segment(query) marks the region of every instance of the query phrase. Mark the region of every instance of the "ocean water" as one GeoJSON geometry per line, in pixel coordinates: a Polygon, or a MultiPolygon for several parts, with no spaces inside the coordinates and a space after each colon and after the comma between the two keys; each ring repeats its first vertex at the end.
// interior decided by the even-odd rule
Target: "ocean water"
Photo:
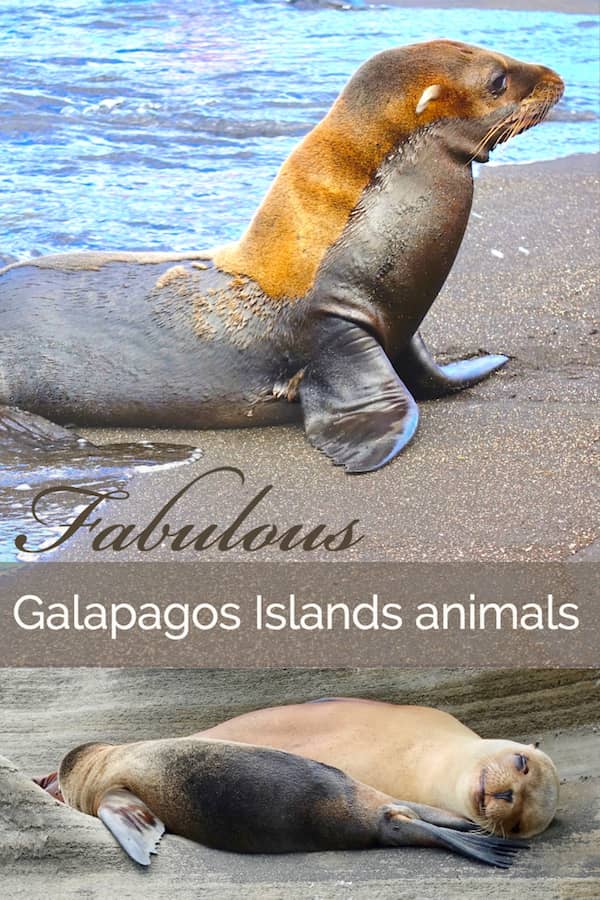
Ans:
{"type": "MultiPolygon", "coordinates": [[[[68,249],[198,249],[238,237],[281,164],[298,140],[323,116],[350,75],[366,58],[387,47],[443,36],[476,43],[555,68],[567,83],[566,95],[547,121],[494,152],[494,161],[515,164],[598,150],[598,22],[585,16],[527,12],[382,8],[357,0],[332,0],[332,4],[247,0],[55,0],[48,2],[0,0],[0,263],[68,249]]],[[[70,453],[56,463],[0,447],[0,561],[15,560],[14,535],[25,530],[36,546],[44,544],[74,515],[75,507],[59,496],[46,504],[35,522],[31,513],[31,498],[36,491],[61,481],[100,489],[108,484],[122,487],[141,464],[134,449],[121,447],[83,459],[70,453]]],[[[156,448],[150,454],[156,468],[195,459],[193,449],[156,448]]]]}
{"type": "Polygon", "coordinates": [[[356,8],[339,9],[275,0],[99,0],[20,3],[2,0],[0,10],[0,260],[76,248],[190,249],[210,246],[239,236],[281,163],[298,140],[322,117],[349,76],[367,57],[386,47],[443,36],[479,44],[556,68],[567,82],[566,95],[548,121],[495,151],[495,162],[518,163],[598,150],[599,24],[588,16],[532,12],[384,8],[356,2],[356,8]]]}

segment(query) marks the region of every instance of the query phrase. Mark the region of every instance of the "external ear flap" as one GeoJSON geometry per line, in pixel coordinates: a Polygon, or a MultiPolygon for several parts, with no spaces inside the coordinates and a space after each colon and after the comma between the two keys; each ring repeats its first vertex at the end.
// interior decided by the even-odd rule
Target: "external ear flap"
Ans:
{"type": "Polygon", "coordinates": [[[114,789],[104,795],[98,808],[98,816],[112,833],[121,846],[135,862],[145,866],[150,865],[150,854],[155,854],[160,840],[166,827],[136,795],[125,789],[114,789]]]}
{"type": "Polygon", "coordinates": [[[534,743],[530,744],[534,749],[538,749],[540,745],[540,741],[535,741],[534,743]]]}
{"type": "Polygon", "coordinates": [[[442,88],[440,84],[434,84],[427,87],[423,92],[417,104],[415,111],[417,115],[419,115],[424,112],[430,101],[436,99],[440,96],[442,88]]]}
{"type": "Polygon", "coordinates": [[[367,472],[380,468],[396,456],[415,434],[418,421],[418,409],[412,397],[396,374],[382,347],[373,336],[355,323],[333,316],[326,316],[315,323],[310,361],[299,390],[303,411],[306,435],[309,441],[338,465],[344,466],[348,472],[367,472]]]}

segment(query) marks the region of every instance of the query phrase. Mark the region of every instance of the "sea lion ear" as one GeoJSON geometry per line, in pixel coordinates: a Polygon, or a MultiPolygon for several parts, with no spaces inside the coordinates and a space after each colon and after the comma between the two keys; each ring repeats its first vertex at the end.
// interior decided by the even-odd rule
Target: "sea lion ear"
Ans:
{"type": "Polygon", "coordinates": [[[535,749],[538,749],[540,746],[540,741],[536,741],[528,745],[535,749]]]}
{"type": "Polygon", "coordinates": [[[415,112],[418,115],[422,114],[430,102],[440,96],[442,89],[441,85],[437,84],[431,84],[423,92],[416,106],[415,112]]]}
{"type": "Polygon", "coordinates": [[[125,789],[113,789],[104,795],[99,805],[97,815],[111,832],[121,846],[135,862],[145,866],[150,865],[150,854],[157,853],[158,844],[165,830],[165,826],[143,802],[139,797],[125,789]]]}
{"type": "Polygon", "coordinates": [[[418,409],[414,400],[397,375],[383,349],[373,336],[355,323],[333,316],[326,316],[315,323],[311,359],[299,390],[307,439],[337,465],[345,466],[346,471],[356,473],[376,470],[394,458],[410,440],[416,431],[418,420],[418,409]]]}

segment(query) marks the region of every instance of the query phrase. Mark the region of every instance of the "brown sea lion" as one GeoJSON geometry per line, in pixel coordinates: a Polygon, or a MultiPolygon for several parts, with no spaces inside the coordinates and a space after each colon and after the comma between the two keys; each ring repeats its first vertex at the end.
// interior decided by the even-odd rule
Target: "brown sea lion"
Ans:
{"type": "MultiPolygon", "coordinates": [[[[64,802],[83,812],[100,817],[133,859],[147,866],[164,829],[218,849],[250,853],[274,853],[412,845],[444,848],[498,867],[508,867],[523,843],[472,833],[476,825],[445,811],[420,804],[406,804],[353,779],[337,769],[287,752],[244,744],[199,738],[179,738],[118,745],[99,743],[85,744],[72,750],[62,759],[58,775],[64,802]]],[[[56,797],[54,780],[50,775],[45,784],[56,797]]]]}
{"type": "Polygon", "coordinates": [[[507,362],[507,356],[485,356],[438,367],[417,331],[451,269],[467,224],[473,195],[472,161],[486,162],[493,147],[541,121],[563,93],[563,80],[547,67],[527,64],[492,51],[452,41],[441,40],[382,51],[358,69],[323,120],[301,142],[286,161],[240,241],[202,254],[73,253],[19,262],[0,271],[0,402],[63,422],[115,426],[223,427],[284,422],[295,416],[299,399],[308,440],[349,472],[371,471],[390,461],[411,439],[419,422],[415,397],[435,397],[473,385],[507,362]]]}
{"type": "Polygon", "coordinates": [[[428,707],[396,705],[377,701],[345,698],[326,700],[259,710],[240,716],[198,733],[195,737],[241,741],[288,751],[338,767],[356,779],[388,794],[448,810],[459,816],[472,819],[491,832],[531,837],[547,828],[556,813],[559,785],[556,769],[549,757],[535,746],[504,740],[483,739],[448,713],[428,707]]]}

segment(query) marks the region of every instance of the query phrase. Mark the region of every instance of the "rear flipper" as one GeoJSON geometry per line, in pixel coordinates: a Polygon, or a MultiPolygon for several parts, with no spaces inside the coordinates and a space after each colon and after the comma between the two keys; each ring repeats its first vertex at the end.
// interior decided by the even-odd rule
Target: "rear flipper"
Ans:
{"type": "Polygon", "coordinates": [[[299,389],[307,439],[337,464],[354,473],[376,470],[392,460],[406,445],[415,433],[418,422],[418,409],[412,397],[399,378],[381,346],[372,335],[354,323],[334,316],[327,316],[315,323],[311,360],[299,389]]]}
{"type": "Polygon", "coordinates": [[[141,865],[150,866],[150,855],[157,853],[159,842],[166,829],[161,820],[136,795],[125,789],[113,789],[104,795],[99,805],[97,814],[131,858],[141,865]]]}
{"type": "Polygon", "coordinates": [[[417,332],[406,349],[393,361],[396,371],[417,399],[436,399],[475,385],[506,364],[510,358],[503,355],[486,355],[463,360],[440,366],[435,362],[419,332],[417,332]]]}
{"type": "Polygon", "coordinates": [[[144,443],[95,445],[67,428],[57,425],[42,417],[15,407],[0,405],[0,456],[1,484],[5,489],[25,483],[30,486],[56,482],[72,484],[77,481],[95,482],[130,477],[132,471],[159,465],[173,465],[198,459],[201,451],[188,446],[144,443]]]}
{"type": "Polygon", "coordinates": [[[49,449],[61,448],[82,442],[82,445],[92,446],[69,430],[53,423],[42,417],[13,406],[0,405],[0,445],[2,452],[12,447],[17,448],[24,445],[49,449]]]}
{"type": "Polygon", "coordinates": [[[409,804],[396,804],[383,807],[379,828],[379,839],[384,846],[417,846],[436,847],[450,850],[469,859],[475,859],[487,864],[502,868],[510,868],[517,852],[528,847],[527,843],[521,840],[500,838],[489,835],[456,832],[453,828],[443,827],[418,819],[410,818],[405,815],[405,809],[409,804]]]}

